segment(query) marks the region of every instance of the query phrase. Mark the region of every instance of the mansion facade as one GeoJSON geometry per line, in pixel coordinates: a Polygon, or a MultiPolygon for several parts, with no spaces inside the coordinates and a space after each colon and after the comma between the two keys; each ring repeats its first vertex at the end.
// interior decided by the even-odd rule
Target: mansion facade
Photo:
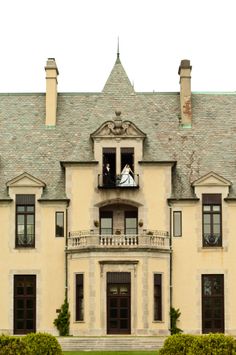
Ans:
{"type": "Polygon", "coordinates": [[[49,58],[46,64],[46,94],[0,94],[0,233],[1,237],[0,278],[0,333],[11,334],[45,331],[57,335],[57,330],[53,324],[66,295],[70,304],[70,335],[99,336],[113,334],[146,335],[168,335],[170,327],[170,307],[179,308],[181,315],[178,325],[185,333],[194,334],[220,332],[236,335],[236,270],[235,265],[236,235],[236,93],[191,93],[191,66],[189,60],[182,60],[179,67],[180,92],[160,93],[150,92],[136,93],[123,68],[118,52],[114,66],[101,93],[57,93],[58,69],[54,58],[49,58]]]}

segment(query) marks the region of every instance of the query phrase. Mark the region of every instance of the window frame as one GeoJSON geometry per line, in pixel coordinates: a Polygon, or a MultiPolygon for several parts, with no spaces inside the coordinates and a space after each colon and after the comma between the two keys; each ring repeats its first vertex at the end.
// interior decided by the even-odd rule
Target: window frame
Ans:
{"type": "Polygon", "coordinates": [[[203,334],[210,333],[224,333],[225,329],[225,282],[224,278],[225,278],[224,274],[201,274],[201,286],[202,308],[201,312],[202,314],[202,330],[203,334]],[[211,322],[212,326],[216,320],[221,323],[221,327],[206,327],[207,322],[211,322]],[[209,308],[210,303],[210,314],[207,316],[205,312],[206,310],[206,300],[209,308]],[[217,292],[214,279],[218,281],[218,285],[221,285],[219,292],[217,292]],[[215,315],[216,308],[220,309],[220,316],[215,315]],[[208,291],[206,292],[205,286],[208,281],[208,291]],[[220,302],[220,307],[219,305],[220,302]]]}
{"type": "Polygon", "coordinates": [[[222,239],[223,241],[222,234],[222,198],[221,194],[203,194],[202,197],[202,245],[204,248],[221,247],[222,247],[222,239]],[[218,238],[216,237],[217,233],[214,233],[214,225],[216,225],[214,222],[214,216],[215,216],[218,215],[219,217],[219,229],[220,229],[218,238]],[[206,215],[210,215],[210,223],[207,224],[204,220],[206,215]],[[210,233],[206,233],[205,230],[206,225],[210,225],[210,233]],[[209,206],[209,211],[204,210],[205,206],[209,206]],[[214,211],[214,207],[219,207],[219,211],[214,211]],[[209,234],[209,236],[206,235],[209,234]],[[214,240],[215,237],[215,242],[214,240]]]}
{"type": "Polygon", "coordinates": [[[113,211],[100,211],[99,220],[99,231],[100,235],[113,235],[114,230],[113,225],[113,211]],[[107,219],[111,220],[111,228],[103,228],[102,225],[102,219],[107,219]],[[104,230],[108,230],[104,232],[104,230]],[[103,234],[102,232],[103,230],[103,234]]]}
{"type": "Polygon", "coordinates": [[[125,211],[124,214],[124,234],[127,235],[137,235],[138,233],[138,211],[136,210],[132,211],[125,211]],[[136,227],[132,228],[127,227],[127,220],[130,219],[135,219],[135,226],[136,227]],[[131,229],[136,231],[133,233],[129,233],[131,229]]]}
{"type": "Polygon", "coordinates": [[[64,215],[64,211],[56,211],[55,214],[55,237],[58,238],[63,238],[65,233],[65,226],[64,215]],[[63,220],[62,231],[62,235],[57,234],[57,226],[58,226],[57,222],[57,218],[58,214],[62,214],[63,215],[62,222],[63,220]]]}
{"type": "Polygon", "coordinates": [[[153,276],[153,318],[154,322],[158,322],[163,321],[163,312],[162,308],[163,304],[162,293],[162,274],[160,273],[154,273],[153,276]]]}
{"type": "Polygon", "coordinates": [[[35,195],[23,195],[17,194],[16,196],[15,213],[15,248],[35,248],[35,218],[36,214],[35,203],[35,195]],[[18,222],[18,218],[19,216],[23,216],[24,221],[23,226],[24,226],[24,230],[23,239],[25,242],[21,243],[19,243],[20,238],[22,238],[22,233],[21,235],[18,231],[18,226],[23,225],[19,223],[18,222]],[[28,223],[27,218],[29,216],[33,216],[33,234],[28,234],[27,230],[27,226],[32,225],[28,223]],[[33,211],[27,211],[28,207],[33,207],[33,211]],[[24,210],[22,211],[18,210],[21,206],[24,210]]]}
{"type": "Polygon", "coordinates": [[[84,320],[84,299],[85,301],[84,294],[84,274],[82,273],[77,273],[75,276],[75,321],[79,322],[83,322],[84,320]],[[80,291],[82,288],[82,294],[81,296],[80,291]]]}
{"type": "Polygon", "coordinates": [[[179,211],[175,210],[177,211],[173,211],[173,237],[182,237],[182,211],[179,211]],[[180,234],[177,234],[176,231],[176,222],[175,218],[178,213],[180,215],[179,219],[180,217],[180,234]]]}

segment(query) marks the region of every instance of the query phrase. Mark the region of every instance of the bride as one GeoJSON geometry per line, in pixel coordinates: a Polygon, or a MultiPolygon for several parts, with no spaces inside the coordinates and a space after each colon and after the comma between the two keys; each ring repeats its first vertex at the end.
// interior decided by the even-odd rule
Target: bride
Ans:
{"type": "Polygon", "coordinates": [[[121,173],[121,180],[119,182],[119,186],[137,186],[131,174],[130,173],[134,174],[133,173],[129,165],[130,164],[126,164],[121,173]]]}

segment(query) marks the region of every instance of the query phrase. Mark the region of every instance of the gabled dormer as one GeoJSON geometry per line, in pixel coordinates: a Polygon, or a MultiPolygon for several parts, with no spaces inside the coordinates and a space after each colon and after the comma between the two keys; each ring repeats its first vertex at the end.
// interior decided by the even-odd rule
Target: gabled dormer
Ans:
{"type": "Polygon", "coordinates": [[[229,193],[229,189],[231,185],[231,182],[227,179],[212,171],[204,175],[198,179],[193,182],[192,185],[194,187],[194,191],[197,197],[201,198],[201,195],[205,193],[221,193],[223,197],[227,197],[229,193]]]}
{"type": "Polygon", "coordinates": [[[7,186],[8,190],[10,196],[14,198],[16,194],[34,194],[39,198],[40,198],[46,185],[44,182],[37,178],[26,172],[24,172],[7,182],[7,186]]]}
{"type": "Polygon", "coordinates": [[[143,156],[143,142],[146,136],[146,134],[139,129],[135,124],[128,120],[128,117],[122,120],[121,115],[121,111],[115,111],[115,115],[114,119],[103,123],[96,131],[90,135],[94,145],[94,156],[95,160],[99,161],[99,167],[100,171],[99,178],[99,186],[102,187],[110,185],[109,187],[137,187],[139,183],[138,180],[138,161],[142,160],[143,156]],[[130,179],[129,184],[126,179],[120,180],[127,166],[129,168],[133,179],[130,179]],[[103,178],[107,167],[111,178],[111,183],[105,183],[103,178]]]}

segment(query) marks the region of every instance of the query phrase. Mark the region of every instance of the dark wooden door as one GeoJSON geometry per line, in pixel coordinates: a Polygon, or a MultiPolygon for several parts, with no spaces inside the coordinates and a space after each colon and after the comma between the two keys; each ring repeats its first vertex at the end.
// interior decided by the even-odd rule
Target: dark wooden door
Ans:
{"type": "Polygon", "coordinates": [[[14,334],[26,334],[30,332],[36,332],[36,275],[15,275],[14,278],[14,334]]]}
{"type": "Polygon", "coordinates": [[[224,276],[219,274],[210,275],[202,275],[202,333],[224,333],[224,276]]]}
{"type": "Polygon", "coordinates": [[[108,284],[107,287],[107,334],[130,334],[130,284],[108,284]]]}

